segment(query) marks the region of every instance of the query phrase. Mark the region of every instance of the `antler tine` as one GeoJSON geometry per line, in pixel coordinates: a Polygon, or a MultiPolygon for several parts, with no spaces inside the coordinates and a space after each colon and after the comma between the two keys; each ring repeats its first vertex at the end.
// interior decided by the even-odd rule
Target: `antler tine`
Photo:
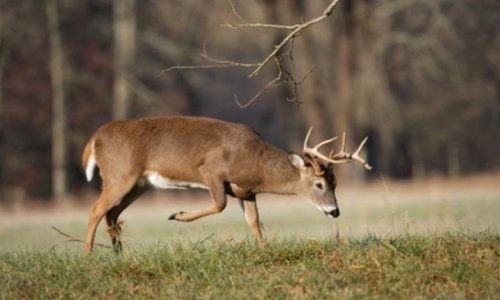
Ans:
{"type": "Polygon", "coordinates": [[[357,161],[361,163],[367,171],[368,170],[372,170],[372,167],[367,163],[365,159],[361,158],[359,155],[359,153],[363,147],[366,142],[368,138],[369,137],[365,137],[365,138],[360,144],[357,149],[352,155],[352,159],[357,161]]]}
{"type": "Polygon", "coordinates": [[[345,135],[346,137],[345,130],[343,133],[340,151],[345,153],[345,135]]]}
{"type": "Polygon", "coordinates": [[[357,161],[363,165],[366,170],[370,170],[373,168],[366,162],[367,161],[358,155],[366,142],[368,138],[369,137],[365,137],[365,138],[360,144],[354,153],[352,154],[345,152],[345,132],[343,132],[343,136],[342,140],[341,149],[337,154],[333,154],[333,149],[330,155],[331,161],[329,162],[336,163],[345,163],[349,162],[353,160],[357,161]]]}
{"type": "Polygon", "coordinates": [[[305,151],[308,147],[307,146],[307,145],[310,135],[312,131],[313,127],[311,125],[310,129],[309,129],[304,141],[303,146],[303,150],[304,154],[306,154],[305,151]]]}
{"type": "Polygon", "coordinates": [[[327,162],[329,162],[329,158],[325,156],[319,152],[319,148],[326,144],[331,142],[335,140],[337,137],[332,138],[321,142],[315,146],[316,147],[310,148],[307,144],[313,127],[310,127],[303,144],[303,152],[304,156],[308,157],[310,160],[311,165],[314,170],[315,174],[320,176],[324,174],[324,172],[321,168],[320,164],[318,163],[317,158],[321,159],[327,162]]]}
{"type": "Polygon", "coordinates": [[[346,152],[345,151],[345,144],[346,146],[345,139],[345,132],[344,130],[342,137],[342,138],[340,150],[336,155],[332,149],[332,152],[330,154],[331,159],[337,162],[334,163],[336,163],[349,162],[350,158],[350,154],[346,152]]]}
{"type": "Polygon", "coordinates": [[[307,145],[313,127],[310,127],[309,131],[308,132],[304,141],[303,148],[303,154],[306,155],[311,158],[320,158],[326,161],[329,161],[329,158],[319,152],[319,148],[327,144],[332,142],[338,138],[336,137],[325,140],[321,142],[312,148],[308,146],[307,145]]]}

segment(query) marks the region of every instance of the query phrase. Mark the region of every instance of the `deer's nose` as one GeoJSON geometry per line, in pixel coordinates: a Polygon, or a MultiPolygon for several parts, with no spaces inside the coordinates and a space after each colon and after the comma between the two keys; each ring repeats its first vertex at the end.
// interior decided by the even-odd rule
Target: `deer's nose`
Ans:
{"type": "Polygon", "coordinates": [[[325,211],[325,214],[330,217],[336,218],[339,217],[340,213],[340,210],[337,208],[334,209],[329,211],[325,211]]]}

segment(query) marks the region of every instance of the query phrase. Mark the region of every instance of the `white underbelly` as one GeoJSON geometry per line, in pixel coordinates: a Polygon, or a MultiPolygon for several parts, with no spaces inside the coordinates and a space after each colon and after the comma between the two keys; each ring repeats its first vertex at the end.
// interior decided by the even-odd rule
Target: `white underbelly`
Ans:
{"type": "Polygon", "coordinates": [[[138,184],[141,185],[148,184],[156,188],[165,189],[185,189],[192,188],[209,189],[205,185],[193,182],[189,182],[174,180],[162,176],[157,172],[148,172],[139,180],[138,184]]]}

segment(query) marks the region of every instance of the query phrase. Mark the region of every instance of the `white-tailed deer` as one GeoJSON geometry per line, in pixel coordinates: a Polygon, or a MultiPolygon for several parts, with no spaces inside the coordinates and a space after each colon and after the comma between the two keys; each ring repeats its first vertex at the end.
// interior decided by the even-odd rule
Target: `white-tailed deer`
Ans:
{"type": "Polygon", "coordinates": [[[90,209],[89,220],[84,248],[86,252],[91,252],[94,242],[95,231],[101,219],[105,218],[115,251],[121,250],[121,244],[118,236],[120,232],[118,217],[131,203],[147,190],[153,187],[172,188],[203,187],[209,190],[213,202],[210,208],[194,212],[176,212],[168,219],[187,222],[220,212],[226,207],[226,195],[239,198],[246,218],[258,242],[265,243],[261,232],[256,201],[256,193],[296,194],[304,196],[328,216],[338,217],[340,213],[335,195],[336,181],[332,168],[332,164],[348,162],[354,160],[363,164],[366,169],[371,169],[367,162],[358,155],[366,140],[366,138],[352,155],[345,152],[345,134],[339,153],[327,156],[320,153],[319,148],[335,139],[329,139],[312,148],[306,146],[311,132],[310,129],[304,142],[303,156],[295,153],[287,153],[267,143],[253,130],[247,126],[209,118],[187,117],[160,117],[131,120],[116,121],[106,124],[97,130],[86,145],[82,158],[82,162],[88,182],[92,179],[95,167],[99,167],[102,180],[102,192],[90,209]]]}

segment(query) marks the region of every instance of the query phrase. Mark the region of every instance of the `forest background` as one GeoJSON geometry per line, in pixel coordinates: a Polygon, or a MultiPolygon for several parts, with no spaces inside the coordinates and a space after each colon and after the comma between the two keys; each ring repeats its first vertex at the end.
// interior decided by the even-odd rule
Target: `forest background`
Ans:
{"type": "Polygon", "coordinates": [[[212,64],[204,55],[217,59],[253,63],[261,61],[289,33],[288,29],[239,27],[229,25],[253,23],[299,24],[321,15],[331,1],[269,0],[231,2],[183,0],[160,1],[104,0],[73,1],[67,0],[0,0],[0,194],[2,202],[20,201],[24,199],[70,199],[87,187],[80,164],[82,149],[92,133],[101,125],[114,119],[167,115],[202,115],[245,123],[256,129],[265,139],[282,148],[298,151],[309,126],[314,126],[315,139],[326,138],[346,132],[351,147],[366,135],[370,137],[365,154],[376,169],[367,175],[359,168],[343,168],[340,177],[356,180],[385,177],[410,179],[437,175],[450,176],[499,171],[500,163],[500,4],[497,0],[470,1],[464,0],[343,0],[326,19],[305,30],[284,50],[294,54],[285,69],[293,73],[295,82],[289,81],[264,91],[248,108],[241,108],[235,100],[235,94],[241,104],[251,99],[276,77],[276,70],[271,63],[249,80],[250,69],[242,67],[174,70],[163,72],[167,67],[212,64]]]}

